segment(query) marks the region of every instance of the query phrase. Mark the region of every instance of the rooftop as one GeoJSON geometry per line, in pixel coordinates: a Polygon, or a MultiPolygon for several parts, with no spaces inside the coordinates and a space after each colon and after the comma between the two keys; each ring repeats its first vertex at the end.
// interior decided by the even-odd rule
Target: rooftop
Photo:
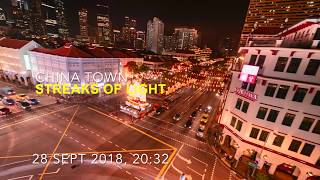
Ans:
{"type": "Polygon", "coordinates": [[[22,48],[24,46],[30,42],[30,41],[23,40],[13,39],[7,38],[4,38],[0,39],[0,46],[9,48],[18,49],[22,48]]]}

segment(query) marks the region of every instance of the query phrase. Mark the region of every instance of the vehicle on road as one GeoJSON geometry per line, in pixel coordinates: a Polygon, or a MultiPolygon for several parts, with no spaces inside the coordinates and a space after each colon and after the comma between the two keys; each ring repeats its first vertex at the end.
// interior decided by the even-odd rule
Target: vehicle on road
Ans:
{"type": "Polygon", "coordinates": [[[2,100],[6,97],[5,96],[0,94],[0,100],[2,100]]]}
{"type": "Polygon", "coordinates": [[[4,87],[0,89],[0,92],[6,95],[11,95],[15,94],[15,92],[12,88],[8,87],[4,87]]]}
{"type": "Polygon", "coordinates": [[[17,100],[25,100],[30,98],[25,94],[17,94],[16,97],[17,100]]]}
{"type": "Polygon", "coordinates": [[[202,111],[202,104],[200,104],[197,109],[197,111],[200,111],[198,112],[202,111]]]}
{"type": "Polygon", "coordinates": [[[8,115],[12,113],[10,109],[6,107],[2,106],[0,106],[0,115],[8,115]]]}
{"type": "Polygon", "coordinates": [[[204,130],[206,125],[206,123],[202,121],[201,120],[199,127],[200,129],[204,130]]]}
{"type": "Polygon", "coordinates": [[[27,102],[32,105],[36,105],[40,103],[40,101],[38,99],[34,98],[28,98],[30,99],[26,99],[25,102],[27,102]]]}
{"type": "Polygon", "coordinates": [[[197,111],[193,111],[190,116],[193,118],[195,118],[197,114],[197,111]]]}
{"type": "Polygon", "coordinates": [[[202,138],[204,137],[204,130],[200,128],[198,128],[197,133],[197,135],[196,133],[197,137],[202,138]]]}
{"type": "Polygon", "coordinates": [[[165,110],[161,107],[159,107],[156,111],[156,115],[159,115],[165,110]]]}
{"type": "Polygon", "coordinates": [[[173,120],[178,121],[181,119],[181,114],[180,113],[176,113],[173,118],[173,120]]]}
{"type": "Polygon", "coordinates": [[[27,102],[21,101],[17,101],[17,106],[21,108],[22,109],[27,110],[25,111],[30,111],[31,109],[31,105],[27,102]]]}
{"type": "Polygon", "coordinates": [[[14,105],[15,103],[15,101],[13,99],[9,98],[5,98],[2,100],[3,104],[8,105],[14,105]]]}
{"type": "Polygon", "coordinates": [[[207,106],[204,110],[205,113],[210,113],[212,109],[212,107],[211,106],[207,106]]]}
{"type": "Polygon", "coordinates": [[[193,122],[192,118],[189,118],[185,125],[186,128],[191,128],[191,127],[193,123],[193,122]]]}
{"type": "Polygon", "coordinates": [[[210,116],[206,113],[203,113],[200,121],[201,122],[207,123],[208,122],[208,118],[210,116]]]}

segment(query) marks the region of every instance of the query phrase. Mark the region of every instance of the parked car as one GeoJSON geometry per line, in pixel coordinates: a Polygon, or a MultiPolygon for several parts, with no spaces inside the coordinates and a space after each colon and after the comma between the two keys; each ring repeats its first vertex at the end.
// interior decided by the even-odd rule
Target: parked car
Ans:
{"type": "Polygon", "coordinates": [[[204,110],[205,113],[210,113],[212,109],[212,107],[211,106],[207,106],[204,110]]]}
{"type": "Polygon", "coordinates": [[[30,111],[31,109],[31,105],[27,102],[21,101],[17,101],[17,106],[21,108],[22,109],[27,110],[25,111],[30,111]]]}
{"type": "Polygon", "coordinates": [[[197,113],[197,111],[193,111],[190,116],[193,118],[196,117],[197,113]]]}
{"type": "Polygon", "coordinates": [[[202,121],[201,120],[199,127],[200,129],[204,130],[206,125],[206,123],[202,121]]]}
{"type": "Polygon", "coordinates": [[[36,105],[40,103],[41,102],[37,99],[33,98],[28,98],[30,99],[26,99],[25,102],[27,102],[32,105],[36,105]]]}
{"type": "Polygon", "coordinates": [[[29,99],[29,97],[25,94],[17,94],[16,97],[17,100],[22,100],[29,99]]]}
{"type": "Polygon", "coordinates": [[[0,106],[0,115],[8,115],[12,113],[10,109],[6,107],[2,106],[0,106]]]}
{"type": "Polygon", "coordinates": [[[15,101],[13,99],[9,98],[5,98],[2,100],[3,104],[8,105],[14,105],[15,103],[15,101]]]}
{"type": "Polygon", "coordinates": [[[165,110],[161,107],[159,107],[156,111],[156,115],[159,115],[165,110]]]}
{"type": "Polygon", "coordinates": [[[15,91],[10,87],[4,87],[0,89],[0,92],[6,95],[11,95],[15,94],[15,91]]]}
{"type": "Polygon", "coordinates": [[[173,118],[173,120],[178,121],[181,119],[181,114],[180,113],[176,113],[173,118]]]}
{"type": "Polygon", "coordinates": [[[207,113],[203,113],[201,118],[201,122],[207,123],[209,115],[207,113]]]}

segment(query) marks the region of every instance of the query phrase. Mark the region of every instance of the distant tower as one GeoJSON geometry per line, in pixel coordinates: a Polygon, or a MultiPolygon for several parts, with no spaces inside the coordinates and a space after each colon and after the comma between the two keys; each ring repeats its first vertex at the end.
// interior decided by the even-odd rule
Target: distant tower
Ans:
{"type": "Polygon", "coordinates": [[[64,6],[64,2],[61,0],[55,0],[56,8],[56,16],[58,28],[58,32],[59,36],[60,37],[64,39],[68,37],[69,37],[69,31],[66,19],[64,6]]]}
{"type": "Polygon", "coordinates": [[[80,35],[83,40],[88,40],[89,36],[88,38],[88,13],[86,9],[82,8],[79,12],[79,17],[80,31],[80,35]]]}
{"type": "Polygon", "coordinates": [[[14,22],[13,25],[14,28],[18,29],[21,34],[25,36],[29,35],[30,30],[31,26],[31,13],[29,10],[29,8],[28,1],[24,0],[11,0],[12,17],[14,22]]]}
{"type": "Polygon", "coordinates": [[[31,0],[30,3],[30,20],[31,32],[34,34],[32,35],[41,36],[46,34],[46,31],[44,21],[42,17],[41,6],[42,3],[41,0],[31,0]]]}
{"type": "Polygon", "coordinates": [[[42,20],[44,21],[46,33],[48,36],[56,38],[58,37],[58,28],[56,12],[56,7],[55,0],[41,0],[41,12],[42,20]]]}
{"type": "Polygon", "coordinates": [[[176,45],[176,49],[181,49],[188,50],[192,48],[197,45],[198,37],[198,32],[196,29],[192,28],[175,28],[174,34],[175,38],[176,45]]]}
{"type": "Polygon", "coordinates": [[[156,53],[162,53],[163,49],[163,40],[164,30],[164,26],[163,22],[159,19],[155,17],[154,16],[153,20],[149,20],[147,24],[147,44],[146,46],[147,50],[152,51],[156,53]]]}
{"type": "Polygon", "coordinates": [[[97,32],[98,42],[100,45],[107,46],[111,44],[112,38],[112,33],[111,22],[109,16],[109,9],[108,5],[107,0],[98,0],[97,3],[97,32]]]}

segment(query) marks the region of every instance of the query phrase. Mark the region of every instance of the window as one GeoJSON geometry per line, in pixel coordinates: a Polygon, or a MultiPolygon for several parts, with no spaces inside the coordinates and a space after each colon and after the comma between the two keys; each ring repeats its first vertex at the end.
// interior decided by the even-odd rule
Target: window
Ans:
{"type": "Polygon", "coordinates": [[[312,132],[313,133],[320,134],[320,120],[318,120],[312,132]]]}
{"type": "Polygon", "coordinates": [[[296,140],[292,140],[292,141],[290,145],[288,150],[292,151],[297,152],[301,144],[301,141],[296,140]]]}
{"type": "Polygon", "coordinates": [[[257,67],[258,65],[261,69],[263,67],[266,57],[265,55],[260,55],[256,64],[257,67]]]}
{"type": "Polygon", "coordinates": [[[273,143],[273,145],[280,147],[281,147],[282,144],[284,140],[284,136],[278,135],[277,135],[274,140],[273,143]]]}
{"type": "Polygon", "coordinates": [[[316,105],[320,106],[320,91],[317,91],[311,103],[312,105],[316,105]]]}
{"type": "Polygon", "coordinates": [[[282,125],[289,126],[290,127],[291,126],[293,121],[295,117],[295,115],[294,114],[286,113],[282,122],[282,125]]]}
{"type": "Polygon", "coordinates": [[[288,66],[287,71],[289,73],[296,73],[298,69],[302,59],[300,58],[291,58],[291,60],[288,66]]]}
{"type": "Polygon", "coordinates": [[[315,165],[319,167],[320,167],[320,159],[319,157],[315,165]]]}
{"type": "Polygon", "coordinates": [[[256,85],[257,84],[249,84],[248,92],[249,91],[254,92],[256,85]]]}
{"type": "Polygon", "coordinates": [[[246,90],[248,86],[248,83],[246,82],[242,82],[242,84],[241,88],[246,90]]]}
{"type": "Polygon", "coordinates": [[[259,140],[265,142],[267,140],[269,133],[269,132],[262,130],[260,135],[259,140]]]}
{"type": "Polygon", "coordinates": [[[280,86],[276,95],[276,98],[285,99],[288,91],[290,87],[291,86],[280,85],[280,86]]]}
{"type": "Polygon", "coordinates": [[[237,119],[234,117],[232,117],[230,124],[232,127],[235,127],[235,124],[237,119]]]}
{"type": "Polygon", "coordinates": [[[306,117],[305,116],[301,123],[299,129],[307,131],[309,131],[314,121],[314,119],[306,117]]]}
{"type": "Polygon", "coordinates": [[[301,154],[308,156],[310,156],[312,153],[315,147],[315,146],[311,144],[305,143],[304,147],[303,148],[300,153],[301,154]]]}
{"type": "Polygon", "coordinates": [[[279,113],[279,111],[271,109],[267,118],[267,121],[275,122],[279,113]]]}
{"type": "Polygon", "coordinates": [[[242,126],[243,122],[239,120],[238,121],[236,127],[236,128],[240,133],[242,126]]]}
{"type": "Polygon", "coordinates": [[[236,101],[236,106],[235,107],[240,110],[242,104],[242,100],[238,98],[237,103],[236,101]]]}
{"type": "Polygon", "coordinates": [[[250,134],[250,137],[256,139],[258,136],[260,130],[256,128],[253,127],[250,134]]]}
{"type": "Polygon", "coordinates": [[[277,61],[276,66],[275,65],[274,71],[283,72],[286,66],[288,59],[287,57],[279,57],[277,61]]]}
{"type": "Polygon", "coordinates": [[[243,105],[241,111],[245,113],[247,113],[247,111],[249,106],[249,102],[245,101],[244,100],[243,105]]]}
{"type": "Polygon", "coordinates": [[[257,59],[257,55],[252,55],[249,62],[249,65],[255,65],[256,59],[257,59]]]}
{"type": "Polygon", "coordinates": [[[264,119],[268,110],[267,108],[261,107],[260,107],[256,117],[260,119],[264,119]]]}
{"type": "Polygon", "coordinates": [[[266,88],[265,96],[268,96],[273,97],[277,87],[277,84],[268,83],[267,90],[266,88]]]}
{"type": "Polygon", "coordinates": [[[312,59],[311,59],[308,64],[304,74],[307,75],[316,75],[317,72],[319,68],[320,64],[320,60],[312,59]]]}
{"type": "Polygon", "coordinates": [[[301,102],[303,102],[305,96],[307,92],[307,89],[303,88],[298,88],[295,93],[293,98],[292,101],[301,102]]]}

